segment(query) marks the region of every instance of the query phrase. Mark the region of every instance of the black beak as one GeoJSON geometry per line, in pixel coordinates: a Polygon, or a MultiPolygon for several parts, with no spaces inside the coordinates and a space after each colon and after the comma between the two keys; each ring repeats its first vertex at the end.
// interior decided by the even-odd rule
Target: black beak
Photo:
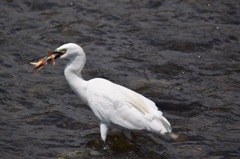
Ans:
{"type": "Polygon", "coordinates": [[[54,51],[51,53],[55,54],[56,54],[55,60],[56,59],[63,55],[64,53],[58,51],[54,51]]]}

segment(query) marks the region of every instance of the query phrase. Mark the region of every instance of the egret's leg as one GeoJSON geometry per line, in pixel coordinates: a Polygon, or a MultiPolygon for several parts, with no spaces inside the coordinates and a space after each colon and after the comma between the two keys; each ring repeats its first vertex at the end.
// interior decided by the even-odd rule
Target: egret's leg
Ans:
{"type": "Polygon", "coordinates": [[[132,139],[131,131],[129,130],[122,130],[123,133],[126,138],[127,136],[127,139],[131,141],[132,139]]]}
{"type": "Polygon", "coordinates": [[[106,140],[108,129],[107,125],[104,123],[100,123],[100,127],[101,137],[104,142],[106,141],[106,140]]]}

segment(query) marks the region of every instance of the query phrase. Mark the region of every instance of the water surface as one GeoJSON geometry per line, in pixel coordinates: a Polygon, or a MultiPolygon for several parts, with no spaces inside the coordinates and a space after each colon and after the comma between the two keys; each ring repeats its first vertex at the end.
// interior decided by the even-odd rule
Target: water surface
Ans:
{"type": "Polygon", "coordinates": [[[67,2],[62,0],[30,1],[2,0],[0,4],[0,44],[1,48],[0,61],[0,89],[1,95],[0,106],[0,158],[22,158],[26,159],[39,158],[43,159],[58,158],[140,158],[144,159],[153,158],[171,159],[182,158],[198,158],[215,159],[240,158],[240,128],[239,124],[240,116],[240,92],[240,64],[240,49],[239,45],[240,33],[240,2],[234,1],[215,1],[175,0],[169,1],[143,0],[105,1],[89,0],[79,1],[75,0],[67,2]],[[80,44],[84,49],[87,55],[87,63],[83,73],[84,79],[90,79],[96,77],[102,77],[135,90],[153,100],[172,124],[173,131],[181,135],[181,140],[175,141],[151,133],[141,132],[135,133],[136,143],[129,143],[115,128],[109,135],[110,150],[103,150],[99,130],[99,122],[87,106],[82,103],[70,89],[63,76],[63,71],[66,61],[58,60],[55,66],[49,66],[43,69],[34,77],[32,67],[27,63],[34,58],[44,55],[48,52],[67,42],[74,42],[80,44]]]}

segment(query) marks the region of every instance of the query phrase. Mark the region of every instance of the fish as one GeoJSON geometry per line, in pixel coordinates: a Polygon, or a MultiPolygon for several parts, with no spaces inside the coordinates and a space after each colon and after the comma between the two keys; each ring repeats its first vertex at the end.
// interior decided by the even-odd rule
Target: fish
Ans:
{"type": "Polygon", "coordinates": [[[55,65],[55,62],[58,57],[60,57],[60,53],[58,52],[54,52],[48,51],[47,55],[48,54],[49,55],[42,57],[38,58],[31,61],[30,60],[30,64],[34,65],[34,66],[35,73],[33,74],[37,74],[45,65],[47,65],[50,61],[52,65],[55,65]]]}

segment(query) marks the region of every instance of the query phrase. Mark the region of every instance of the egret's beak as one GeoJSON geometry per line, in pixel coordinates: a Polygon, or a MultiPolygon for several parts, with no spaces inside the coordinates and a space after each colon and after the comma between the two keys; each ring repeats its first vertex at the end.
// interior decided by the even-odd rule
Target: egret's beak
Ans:
{"type": "Polygon", "coordinates": [[[67,52],[67,49],[65,48],[57,48],[56,50],[52,52],[52,53],[56,55],[56,58],[55,59],[62,56],[63,55],[67,52]]]}
{"type": "Polygon", "coordinates": [[[60,57],[65,53],[58,51],[54,50],[56,51],[50,52],[55,55],[54,59],[56,59],[60,57]]]}

